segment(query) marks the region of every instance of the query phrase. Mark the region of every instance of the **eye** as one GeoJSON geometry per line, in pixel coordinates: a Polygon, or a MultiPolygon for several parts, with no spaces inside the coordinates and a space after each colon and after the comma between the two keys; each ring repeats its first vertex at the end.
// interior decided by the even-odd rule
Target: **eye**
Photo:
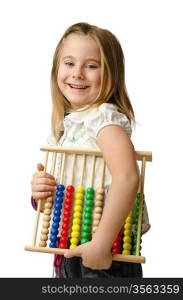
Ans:
{"type": "Polygon", "coordinates": [[[92,69],[96,69],[98,67],[96,65],[90,64],[86,66],[88,67],[86,68],[92,69]]]}
{"type": "Polygon", "coordinates": [[[74,64],[75,63],[71,62],[67,61],[69,62],[64,62],[64,64],[70,67],[74,65],[74,64]]]}

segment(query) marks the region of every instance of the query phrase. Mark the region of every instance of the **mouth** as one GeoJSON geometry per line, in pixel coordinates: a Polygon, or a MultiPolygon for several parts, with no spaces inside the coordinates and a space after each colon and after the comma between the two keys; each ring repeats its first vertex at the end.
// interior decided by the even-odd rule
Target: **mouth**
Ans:
{"type": "Polygon", "coordinates": [[[68,83],[67,85],[71,88],[73,89],[80,90],[85,90],[90,87],[86,85],[84,85],[72,84],[68,83]]]}

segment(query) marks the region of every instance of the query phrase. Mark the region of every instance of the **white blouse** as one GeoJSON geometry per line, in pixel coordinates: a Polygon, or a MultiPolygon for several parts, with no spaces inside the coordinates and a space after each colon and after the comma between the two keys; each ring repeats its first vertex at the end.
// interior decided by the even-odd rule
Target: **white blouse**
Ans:
{"type": "MultiPolygon", "coordinates": [[[[131,138],[132,130],[128,118],[122,113],[117,111],[117,107],[113,104],[108,103],[104,103],[98,107],[92,108],[87,108],[87,110],[82,111],[82,109],[72,112],[64,118],[63,122],[60,126],[60,130],[65,132],[58,143],[57,143],[55,138],[52,134],[48,137],[47,141],[49,145],[53,146],[57,145],[58,146],[79,147],[86,148],[99,149],[96,142],[96,138],[100,130],[105,127],[110,125],[114,125],[119,126],[125,130],[131,138]]],[[[77,171],[74,177],[73,185],[78,186],[80,185],[82,158],[83,157],[79,156],[76,162],[76,169],[77,171]]],[[[83,184],[86,189],[89,185],[91,169],[92,157],[88,157],[86,162],[85,175],[83,184]]],[[[95,173],[93,185],[94,188],[98,188],[100,183],[100,177],[96,174],[100,174],[101,166],[101,159],[97,158],[95,165],[95,173]]],[[[111,180],[111,176],[109,171],[107,167],[106,167],[104,188],[107,193],[111,180]]],[[[142,229],[145,233],[150,227],[148,219],[147,210],[145,204],[144,221],[143,227],[142,229]]],[[[69,168],[66,168],[65,175],[65,185],[71,184],[69,183],[70,177],[69,168]]],[[[61,153],[57,164],[58,165],[57,180],[58,180],[60,172],[61,164],[61,153]]],[[[72,156],[68,154],[67,159],[67,166],[71,165],[72,161],[72,156]]]]}

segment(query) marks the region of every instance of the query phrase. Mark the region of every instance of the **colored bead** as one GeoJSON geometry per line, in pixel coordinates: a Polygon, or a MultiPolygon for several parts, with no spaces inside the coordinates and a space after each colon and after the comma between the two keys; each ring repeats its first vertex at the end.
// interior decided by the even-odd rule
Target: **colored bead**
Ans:
{"type": "Polygon", "coordinates": [[[76,193],[76,200],[83,200],[84,199],[84,195],[81,193],[76,193]]]}
{"type": "Polygon", "coordinates": [[[81,239],[81,244],[83,244],[89,241],[87,240],[89,239],[83,239],[85,238],[81,239]]]}
{"type": "Polygon", "coordinates": [[[78,231],[74,231],[71,233],[71,237],[74,238],[75,238],[79,237],[80,233],[78,231]]]}
{"type": "Polygon", "coordinates": [[[73,224],[76,225],[80,225],[81,223],[81,219],[77,218],[74,218],[73,220],[73,224]]]}
{"type": "Polygon", "coordinates": [[[66,190],[70,192],[73,192],[74,190],[74,186],[70,185],[66,187],[68,188],[66,190]]]}
{"type": "Polygon", "coordinates": [[[74,244],[77,245],[79,241],[79,239],[75,237],[74,237],[72,238],[71,238],[70,242],[72,243],[70,244],[74,244]]]}
{"type": "Polygon", "coordinates": [[[61,184],[57,185],[57,190],[59,191],[63,191],[65,188],[65,186],[61,184]]]}
{"type": "Polygon", "coordinates": [[[80,230],[80,226],[78,225],[73,225],[72,228],[73,231],[79,231],[80,230]]]}
{"type": "Polygon", "coordinates": [[[82,193],[82,195],[85,191],[84,187],[78,187],[76,191],[78,193],[82,193]]]}

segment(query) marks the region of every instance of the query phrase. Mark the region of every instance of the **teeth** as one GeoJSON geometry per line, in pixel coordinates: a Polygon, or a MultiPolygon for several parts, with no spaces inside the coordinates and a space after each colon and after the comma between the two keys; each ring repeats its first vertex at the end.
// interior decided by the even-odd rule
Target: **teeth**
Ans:
{"type": "Polygon", "coordinates": [[[87,86],[78,85],[70,84],[69,83],[70,87],[81,89],[83,89],[87,87],[87,86]]]}

